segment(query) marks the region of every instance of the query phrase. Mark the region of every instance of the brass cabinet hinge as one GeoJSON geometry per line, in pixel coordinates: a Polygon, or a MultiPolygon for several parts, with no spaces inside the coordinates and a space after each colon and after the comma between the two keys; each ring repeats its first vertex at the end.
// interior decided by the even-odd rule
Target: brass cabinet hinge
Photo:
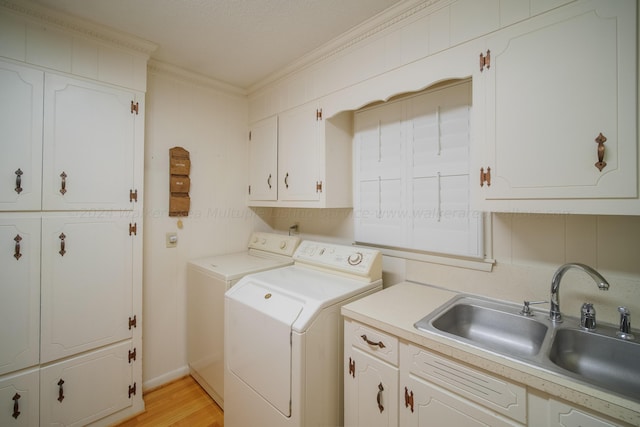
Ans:
{"type": "Polygon", "coordinates": [[[484,186],[485,182],[489,187],[491,184],[491,168],[487,166],[486,173],[483,167],[480,170],[480,187],[484,186]]]}
{"type": "Polygon", "coordinates": [[[322,185],[323,187],[322,181],[317,181],[316,184],[316,192],[318,193],[322,193],[322,185]]]}
{"type": "Polygon", "coordinates": [[[130,202],[134,202],[133,201],[137,202],[138,200],[138,194],[137,189],[135,190],[130,190],[130,195],[129,193],[130,201],[130,202]]]}
{"type": "Polygon", "coordinates": [[[129,350],[128,355],[128,361],[130,364],[132,360],[135,361],[136,361],[137,353],[136,348],[132,349],[134,350],[129,350]]]}
{"type": "Polygon", "coordinates": [[[317,121],[322,120],[322,109],[317,109],[316,112],[316,119],[317,121]]]}
{"type": "Polygon", "coordinates": [[[133,233],[133,235],[137,235],[137,223],[136,223],[131,224],[130,222],[129,227],[129,233],[130,237],[133,233]]]}
{"type": "Polygon", "coordinates": [[[488,69],[490,68],[490,61],[491,59],[490,54],[490,50],[487,50],[486,55],[483,55],[483,53],[480,53],[479,58],[480,71],[482,72],[485,67],[488,69]]]}
{"type": "Polygon", "coordinates": [[[132,115],[134,112],[137,116],[139,113],[139,103],[132,100],[131,103],[131,111],[132,115]]]}
{"type": "Polygon", "coordinates": [[[128,387],[128,396],[130,399],[132,395],[136,395],[136,391],[137,387],[135,381],[134,384],[129,386],[128,387]]]}
{"type": "Polygon", "coordinates": [[[349,368],[348,366],[349,373],[354,379],[355,377],[355,360],[353,360],[350,356],[349,359],[349,368]]]}
{"type": "Polygon", "coordinates": [[[134,314],[133,318],[129,317],[128,326],[130,331],[133,328],[131,327],[136,328],[137,326],[137,316],[135,315],[134,314]]]}

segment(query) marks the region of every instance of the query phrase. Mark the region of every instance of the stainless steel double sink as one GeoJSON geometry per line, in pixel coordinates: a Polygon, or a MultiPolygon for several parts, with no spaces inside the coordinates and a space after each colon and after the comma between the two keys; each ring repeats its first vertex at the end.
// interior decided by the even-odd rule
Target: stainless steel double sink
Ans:
{"type": "Polygon", "coordinates": [[[640,342],[616,338],[617,327],[600,323],[594,331],[580,329],[579,319],[566,316],[561,324],[552,323],[547,313],[531,310],[532,316],[521,315],[522,306],[515,304],[468,295],[459,295],[414,324],[417,329],[433,333],[510,358],[521,361],[541,369],[565,376],[600,389],[640,402],[640,342]]]}

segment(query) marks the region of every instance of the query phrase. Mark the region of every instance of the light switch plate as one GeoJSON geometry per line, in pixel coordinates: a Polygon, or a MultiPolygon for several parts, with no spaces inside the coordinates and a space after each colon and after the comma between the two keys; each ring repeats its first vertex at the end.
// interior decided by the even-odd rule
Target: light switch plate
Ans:
{"type": "Polygon", "coordinates": [[[177,245],[178,238],[177,237],[177,233],[173,232],[169,232],[171,233],[166,233],[166,247],[169,248],[175,248],[177,245]]]}

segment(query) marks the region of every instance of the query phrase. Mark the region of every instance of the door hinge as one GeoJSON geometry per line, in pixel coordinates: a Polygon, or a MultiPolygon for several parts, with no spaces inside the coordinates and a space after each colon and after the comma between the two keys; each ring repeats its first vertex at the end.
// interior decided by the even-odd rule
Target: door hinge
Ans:
{"type": "Polygon", "coordinates": [[[137,116],[139,113],[139,103],[132,100],[131,103],[131,111],[132,115],[134,112],[137,116]]]}
{"type": "Polygon", "coordinates": [[[129,235],[131,236],[132,234],[137,235],[137,223],[133,223],[132,225],[130,222],[129,227],[129,235]]]}
{"type": "Polygon", "coordinates": [[[355,377],[355,360],[353,360],[350,356],[349,358],[349,375],[351,375],[354,379],[355,377]]]}
{"type": "Polygon", "coordinates": [[[316,112],[316,119],[317,121],[322,120],[322,109],[317,109],[316,112]]]}
{"type": "Polygon", "coordinates": [[[129,317],[128,326],[130,331],[132,328],[132,327],[136,328],[137,326],[137,318],[135,314],[133,317],[134,318],[129,317]]]}
{"type": "Polygon", "coordinates": [[[489,186],[491,185],[491,168],[487,166],[486,173],[483,167],[480,170],[480,185],[481,187],[486,183],[488,187],[489,186]]]}
{"type": "Polygon", "coordinates": [[[490,61],[491,59],[490,54],[490,50],[487,50],[486,55],[482,53],[480,53],[479,58],[480,71],[482,72],[485,67],[488,69],[490,68],[490,61]]]}
{"type": "Polygon", "coordinates": [[[133,383],[135,384],[128,386],[128,396],[130,399],[132,395],[136,395],[136,390],[137,386],[135,382],[133,383]]]}
{"type": "Polygon", "coordinates": [[[128,355],[128,361],[130,364],[132,360],[135,361],[136,361],[137,352],[135,347],[133,350],[129,350],[128,355]]]}
{"type": "Polygon", "coordinates": [[[137,189],[135,190],[130,190],[130,202],[134,202],[133,201],[137,202],[138,200],[138,194],[137,189]]]}
{"type": "Polygon", "coordinates": [[[316,192],[318,193],[322,193],[322,185],[323,187],[322,181],[317,181],[316,184],[316,192]]]}

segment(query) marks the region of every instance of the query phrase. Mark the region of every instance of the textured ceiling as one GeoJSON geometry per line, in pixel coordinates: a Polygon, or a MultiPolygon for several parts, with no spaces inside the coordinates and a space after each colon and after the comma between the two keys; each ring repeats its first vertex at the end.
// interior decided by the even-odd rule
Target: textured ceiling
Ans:
{"type": "Polygon", "coordinates": [[[115,29],[155,43],[159,47],[152,54],[152,58],[193,71],[241,88],[247,88],[306,54],[395,4],[400,0],[32,0],[37,4],[115,29]]]}

